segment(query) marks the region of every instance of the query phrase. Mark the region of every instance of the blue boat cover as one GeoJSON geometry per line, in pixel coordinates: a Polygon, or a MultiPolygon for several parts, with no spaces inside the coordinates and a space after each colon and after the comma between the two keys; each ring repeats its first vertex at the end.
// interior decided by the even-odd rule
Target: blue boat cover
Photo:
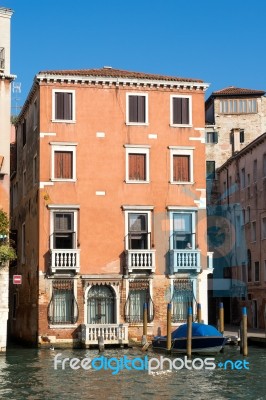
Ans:
{"type": "MultiPolygon", "coordinates": [[[[198,337],[215,336],[219,336],[219,337],[223,336],[216,328],[210,325],[208,325],[200,323],[192,323],[192,337],[198,337]]],[[[187,337],[187,324],[182,324],[184,325],[179,326],[176,330],[172,332],[172,339],[187,337]]]]}

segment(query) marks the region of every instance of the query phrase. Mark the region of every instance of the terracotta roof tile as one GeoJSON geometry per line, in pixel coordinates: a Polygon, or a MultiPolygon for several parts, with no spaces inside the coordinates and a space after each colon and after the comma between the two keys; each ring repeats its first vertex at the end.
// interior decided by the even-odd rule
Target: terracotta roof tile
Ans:
{"type": "Polygon", "coordinates": [[[261,96],[265,94],[265,91],[259,90],[248,89],[244,88],[240,88],[232,86],[225,88],[218,91],[213,92],[212,95],[215,96],[231,96],[250,95],[256,95],[261,96]]]}
{"type": "Polygon", "coordinates": [[[109,67],[105,67],[100,69],[93,69],[71,70],[52,70],[40,71],[39,74],[56,75],[62,75],[87,77],[92,76],[98,77],[115,78],[143,79],[149,80],[179,81],[182,82],[196,82],[203,83],[203,81],[198,79],[177,77],[167,76],[158,74],[154,74],[128,71],[116,69],[109,67]]]}

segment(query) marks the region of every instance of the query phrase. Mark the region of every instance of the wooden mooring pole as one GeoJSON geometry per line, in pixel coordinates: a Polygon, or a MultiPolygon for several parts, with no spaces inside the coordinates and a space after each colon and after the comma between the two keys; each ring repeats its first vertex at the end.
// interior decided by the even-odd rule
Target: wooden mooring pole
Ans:
{"type": "Polygon", "coordinates": [[[172,345],[171,334],[171,318],[172,304],[170,303],[168,303],[167,308],[167,351],[170,351],[172,345]]]}
{"type": "Polygon", "coordinates": [[[143,332],[142,341],[142,345],[145,345],[147,342],[147,324],[148,316],[147,314],[148,310],[147,303],[144,303],[143,306],[143,332]]]}
{"type": "Polygon", "coordinates": [[[199,302],[197,305],[197,319],[198,323],[201,323],[202,319],[201,306],[201,305],[199,302]]]}
{"type": "Polygon", "coordinates": [[[243,356],[248,356],[248,348],[247,331],[247,311],[246,307],[243,307],[242,310],[242,329],[243,327],[242,336],[243,342],[242,346],[243,356]]]}
{"type": "Polygon", "coordinates": [[[191,358],[192,350],[192,307],[188,307],[187,322],[187,344],[186,349],[187,357],[190,358],[191,358]]]}
{"type": "Polygon", "coordinates": [[[224,309],[223,304],[221,301],[219,304],[219,329],[222,334],[224,333],[224,309]]]}

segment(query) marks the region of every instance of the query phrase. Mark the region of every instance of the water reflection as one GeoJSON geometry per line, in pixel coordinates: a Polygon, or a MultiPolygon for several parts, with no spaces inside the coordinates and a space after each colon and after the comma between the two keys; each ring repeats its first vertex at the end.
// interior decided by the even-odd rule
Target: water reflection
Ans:
{"type": "MultiPolygon", "coordinates": [[[[17,400],[56,400],[65,398],[70,400],[97,399],[151,399],[155,400],[164,399],[231,400],[241,399],[258,400],[266,399],[266,375],[265,371],[266,359],[266,349],[250,348],[250,354],[247,359],[250,363],[250,370],[222,370],[218,369],[212,370],[188,370],[184,369],[172,372],[165,371],[150,376],[146,371],[124,370],[113,376],[110,370],[73,370],[68,367],[64,370],[54,370],[54,358],[57,353],[62,353],[62,358],[71,358],[76,357],[82,359],[88,354],[92,359],[98,356],[98,351],[72,350],[58,350],[54,351],[44,350],[14,348],[8,350],[7,356],[0,356],[0,399],[17,400]]],[[[129,358],[142,357],[146,356],[139,349],[117,350],[105,350],[104,356],[120,358],[125,355],[129,358]]],[[[227,347],[225,353],[216,357],[216,363],[228,359],[236,360],[242,358],[235,347],[227,347]]],[[[159,358],[159,355],[149,351],[147,354],[149,358],[154,357],[159,358]]]]}

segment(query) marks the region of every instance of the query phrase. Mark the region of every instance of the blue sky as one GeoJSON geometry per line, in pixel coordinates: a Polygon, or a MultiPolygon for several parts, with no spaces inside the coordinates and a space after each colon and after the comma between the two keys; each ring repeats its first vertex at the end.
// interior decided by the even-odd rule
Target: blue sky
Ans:
{"type": "Polygon", "coordinates": [[[104,64],[120,69],[202,79],[211,84],[206,94],[206,98],[214,91],[230,85],[255,89],[266,90],[265,55],[266,33],[265,26],[266,2],[260,1],[251,2],[246,0],[217,1],[211,0],[188,0],[184,1],[174,0],[138,0],[130,1],[124,0],[102,1],[80,0],[0,0],[0,6],[13,9],[12,25],[11,72],[17,75],[17,81],[21,83],[22,92],[18,97],[18,104],[22,105],[31,87],[34,77],[40,70],[101,68],[104,64]]]}

